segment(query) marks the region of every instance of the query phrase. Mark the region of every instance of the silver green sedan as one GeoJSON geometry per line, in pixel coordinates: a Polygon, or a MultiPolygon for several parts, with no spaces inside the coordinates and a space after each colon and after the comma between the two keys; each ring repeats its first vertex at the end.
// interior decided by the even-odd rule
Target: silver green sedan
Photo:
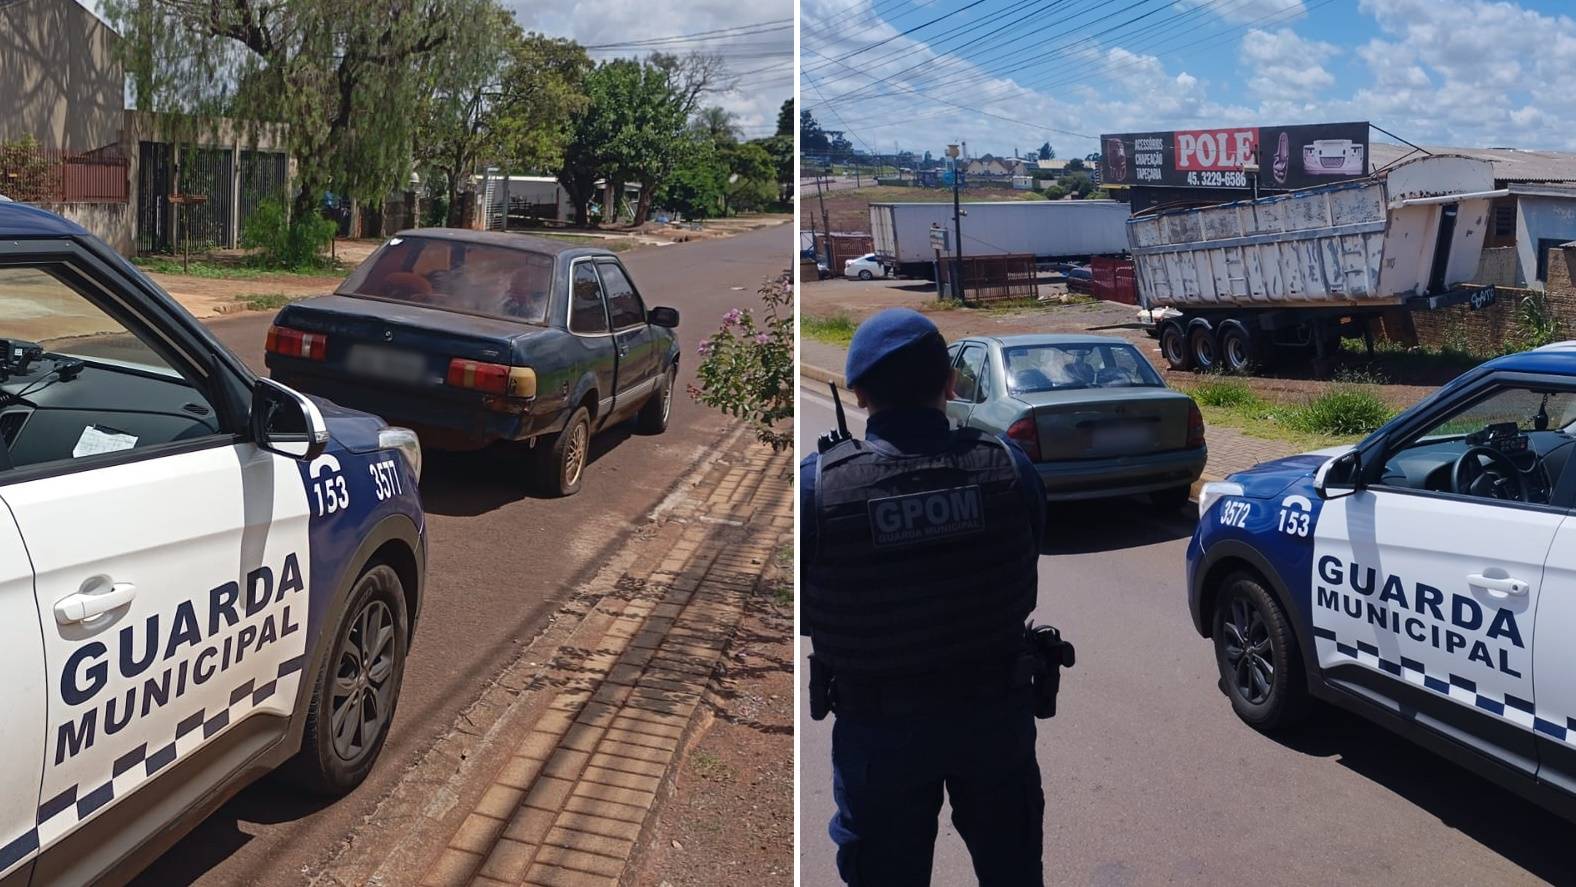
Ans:
{"type": "Polygon", "coordinates": [[[956,372],[956,393],[945,409],[952,424],[1003,435],[1019,444],[1036,464],[1050,500],[1073,500],[1147,493],[1162,508],[1177,508],[1186,502],[1191,484],[1199,478],[1207,459],[1202,415],[1189,396],[1169,389],[1147,360],[1126,340],[1100,336],[1042,334],[960,339],[949,347],[956,372]]]}

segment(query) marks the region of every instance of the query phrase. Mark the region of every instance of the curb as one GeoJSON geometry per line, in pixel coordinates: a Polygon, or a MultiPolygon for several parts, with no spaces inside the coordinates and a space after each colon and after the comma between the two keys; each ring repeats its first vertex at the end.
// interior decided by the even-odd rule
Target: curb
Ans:
{"type": "MultiPolygon", "coordinates": [[[[801,363],[800,368],[800,375],[813,381],[832,384],[843,390],[848,391],[842,375],[813,365],[801,363]]],[[[1196,502],[1205,483],[1225,479],[1206,472],[1190,486],[1189,500],[1196,502]]]]}
{"type": "Polygon", "coordinates": [[[623,572],[614,590],[586,618],[588,643],[560,648],[543,677],[553,694],[481,794],[425,871],[423,885],[527,884],[557,887],[619,884],[652,830],[662,801],[670,795],[681,755],[707,714],[704,702],[714,673],[781,534],[791,530],[791,459],[756,448],[736,464],[716,463],[707,472],[704,498],[674,512],[667,537],[648,540],[655,556],[641,558],[648,568],[623,572]]]}

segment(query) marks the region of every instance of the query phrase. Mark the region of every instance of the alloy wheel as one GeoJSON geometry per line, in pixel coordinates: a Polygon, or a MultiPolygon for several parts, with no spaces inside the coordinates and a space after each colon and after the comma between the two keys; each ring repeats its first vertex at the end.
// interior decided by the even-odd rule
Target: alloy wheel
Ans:
{"type": "Polygon", "coordinates": [[[372,600],[367,603],[353,621],[339,652],[331,702],[331,721],[334,750],[345,761],[356,761],[375,743],[387,724],[392,708],[391,692],[395,652],[395,629],[393,615],[382,600],[372,600]]]}
{"type": "Polygon", "coordinates": [[[577,423],[570,430],[565,449],[563,475],[565,488],[573,487],[579,480],[584,467],[587,451],[588,435],[587,426],[583,423],[577,423]]]}
{"type": "Polygon", "coordinates": [[[1223,622],[1223,653],[1236,691],[1242,699],[1253,705],[1260,705],[1269,700],[1274,686],[1274,650],[1268,627],[1257,607],[1245,598],[1238,597],[1231,601],[1228,618],[1223,622]]]}

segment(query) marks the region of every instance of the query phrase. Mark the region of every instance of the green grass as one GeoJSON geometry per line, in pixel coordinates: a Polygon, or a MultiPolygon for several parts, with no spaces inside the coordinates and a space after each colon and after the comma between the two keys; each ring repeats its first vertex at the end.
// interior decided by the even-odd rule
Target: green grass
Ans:
{"type": "MultiPolygon", "coordinates": [[[[1493,356],[1474,353],[1460,343],[1447,343],[1440,347],[1417,346],[1409,348],[1398,343],[1385,340],[1375,341],[1374,356],[1375,363],[1383,365],[1396,377],[1405,378],[1437,375],[1443,373],[1458,374],[1476,366],[1493,356]]],[[[1359,339],[1344,339],[1342,349],[1349,354],[1366,355],[1366,345],[1359,339]]]]}
{"type": "Polygon", "coordinates": [[[344,269],[326,264],[294,268],[266,268],[239,263],[213,261],[209,259],[193,259],[187,268],[180,259],[161,256],[139,256],[131,260],[145,272],[216,279],[250,280],[272,275],[324,276],[344,269]]]}
{"type": "Polygon", "coordinates": [[[1298,403],[1283,403],[1266,399],[1243,382],[1222,378],[1206,378],[1200,382],[1181,388],[1198,402],[1207,424],[1230,427],[1256,437],[1286,441],[1302,449],[1318,449],[1359,440],[1391,418],[1396,412],[1375,393],[1363,385],[1338,381],[1321,393],[1298,403]]]}
{"type": "Polygon", "coordinates": [[[822,315],[806,314],[801,316],[801,334],[815,340],[846,347],[850,343],[857,324],[852,317],[846,314],[839,313],[830,315],[822,315]]]}
{"type": "Polygon", "coordinates": [[[691,754],[690,764],[695,773],[703,779],[720,782],[733,782],[736,778],[736,774],[733,768],[724,762],[717,754],[705,749],[698,749],[691,754]]]}
{"type": "Polygon", "coordinates": [[[277,310],[292,302],[307,297],[300,295],[292,295],[281,293],[257,293],[247,295],[242,297],[246,309],[254,311],[272,311],[277,310]]]}

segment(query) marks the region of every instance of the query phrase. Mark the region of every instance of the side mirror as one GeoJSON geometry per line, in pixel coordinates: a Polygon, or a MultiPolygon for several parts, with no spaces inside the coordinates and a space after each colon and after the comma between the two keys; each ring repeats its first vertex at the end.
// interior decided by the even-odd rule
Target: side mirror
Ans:
{"type": "Polygon", "coordinates": [[[251,431],[254,442],[262,449],[295,459],[313,459],[324,450],[329,439],[326,422],[315,404],[308,398],[273,380],[259,378],[254,389],[251,408],[251,431]]]}
{"type": "Polygon", "coordinates": [[[1323,499],[1339,498],[1353,494],[1360,488],[1359,481],[1361,466],[1358,453],[1354,450],[1332,458],[1319,467],[1315,475],[1314,482],[1315,492],[1323,499]]]}
{"type": "Polygon", "coordinates": [[[675,328],[679,326],[680,320],[679,313],[675,308],[657,306],[648,310],[648,322],[653,325],[668,328],[675,328]]]}

